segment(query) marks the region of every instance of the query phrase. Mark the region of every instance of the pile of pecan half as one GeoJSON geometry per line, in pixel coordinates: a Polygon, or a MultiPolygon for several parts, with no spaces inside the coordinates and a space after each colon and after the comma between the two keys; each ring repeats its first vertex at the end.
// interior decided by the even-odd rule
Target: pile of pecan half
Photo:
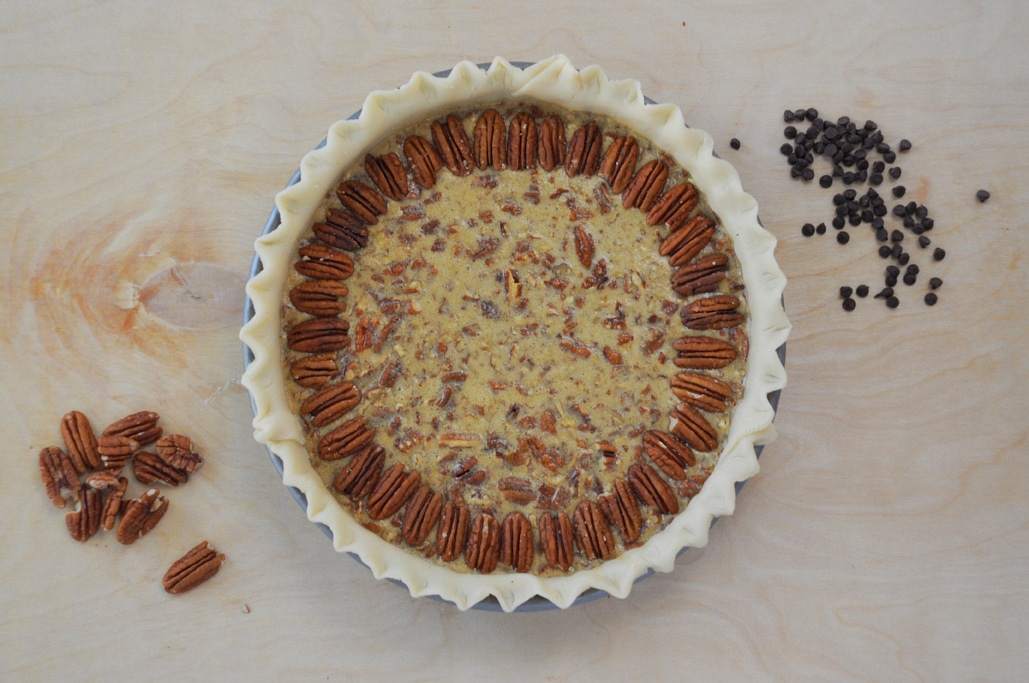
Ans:
{"type": "MultiPolygon", "coordinates": [[[[66,510],[71,503],[74,508],[66,514],[66,524],[71,537],[80,542],[87,541],[100,531],[114,531],[119,543],[130,545],[149,532],[161,521],[169,507],[168,500],[154,484],[162,482],[174,488],[185,483],[203,464],[203,457],[196,452],[190,437],[177,434],[164,435],[157,412],[142,411],[131,414],[109,425],[97,436],[87,416],[79,411],[71,411],[62,418],[60,428],[65,447],[47,446],[39,452],[39,467],[44,490],[55,507],[66,510]],[[137,497],[128,497],[129,479],[121,474],[126,467],[130,467],[137,482],[148,488],[137,497]],[[154,451],[145,451],[142,447],[151,445],[154,451]]],[[[217,573],[225,557],[213,551],[205,541],[188,553],[171,567],[164,579],[164,587],[169,593],[178,594],[196,586],[217,573]]]]}

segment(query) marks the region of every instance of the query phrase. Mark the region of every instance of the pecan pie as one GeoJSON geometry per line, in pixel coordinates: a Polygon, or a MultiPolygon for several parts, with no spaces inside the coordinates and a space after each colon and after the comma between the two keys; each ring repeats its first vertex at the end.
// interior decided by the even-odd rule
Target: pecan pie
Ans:
{"type": "Polygon", "coordinates": [[[608,81],[595,69],[578,72],[561,56],[522,70],[498,58],[487,70],[463,62],[443,78],[419,74],[397,91],[372,94],[358,118],[339,123],[302,165],[301,179],[277,198],[283,224],[257,242],[263,270],[247,286],[255,311],[240,335],[255,356],[242,379],[254,397],[256,436],[284,461],[284,481],[305,493],[309,516],[331,528],[337,548],[356,553],[377,575],[400,579],[416,594],[437,594],[465,608],[491,595],[507,611],[538,596],[564,607],[590,588],[621,596],[648,570],[668,571],[681,548],[704,544],[712,517],[731,512],[735,484],[756,472],[755,446],[773,437],[768,394],[784,385],[784,373],[776,352],[789,331],[780,303],[784,279],[771,256],[775,241],[757,223],[755,206],[729,165],[713,157],[709,137],[685,127],[676,108],[645,104],[637,83],[608,81]]]}

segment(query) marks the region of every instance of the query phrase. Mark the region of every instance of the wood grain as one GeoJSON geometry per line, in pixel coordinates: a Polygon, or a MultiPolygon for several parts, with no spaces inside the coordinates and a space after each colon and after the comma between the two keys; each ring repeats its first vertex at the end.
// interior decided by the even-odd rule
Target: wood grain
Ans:
{"type": "Polygon", "coordinates": [[[8,3],[0,11],[0,199],[6,209],[0,263],[0,424],[9,489],[1,499],[0,679],[129,680],[148,670],[179,678],[201,670],[210,680],[309,679],[478,680],[482,674],[524,680],[765,680],[1018,681],[1029,668],[1029,505],[1029,353],[1028,209],[1029,69],[1022,53],[1029,19],[1022,3],[650,3],[646,8],[603,0],[584,6],[527,1],[515,4],[345,2],[234,6],[70,1],[59,7],[8,3]],[[785,300],[794,328],[788,352],[789,383],[777,417],[780,439],[762,454],[762,473],[743,488],[735,515],[717,522],[708,547],[683,554],[674,573],[641,581],[628,600],[603,599],[563,612],[509,616],[457,610],[431,600],[415,600],[335,551],[280,485],[264,451],[250,438],[250,405],[239,383],[243,357],[236,337],[253,244],[280,189],[332,122],[359,109],[366,91],[402,84],[414,70],[440,71],[462,58],[530,60],[561,52],[580,66],[598,63],[614,78],[638,78],[651,99],[679,104],[690,124],[708,131],[760,204],[762,221],[779,239],[778,258],[790,281],[785,300]],[[909,137],[915,147],[900,158],[907,197],[928,206],[937,223],[931,237],[948,255],[938,264],[911,248],[923,272],[895,311],[868,297],[847,315],[837,298],[840,285],[881,285],[884,263],[867,228],[857,228],[849,245],[801,236],[800,225],[832,218],[831,192],[790,180],[781,154],[783,109],[810,106],[827,115],[874,119],[892,142],[909,137]],[[60,442],[60,416],[80,408],[99,426],[140,408],[159,411],[168,429],[191,435],[207,465],[184,487],[167,491],[171,510],[155,531],[127,549],[105,535],[77,545],[42,491],[34,461],[40,448],[60,442]],[[229,557],[220,575],[194,592],[170,599],[159,580],[172,561],[205,537],[229,557]],[[920,303],[930,275],[944,278],[935,308],[920,303]],[[99,636],[119,624],[114,654],[99,636]],[[980,187],[994,194],[984,205],[973,198],[980,187]]]}

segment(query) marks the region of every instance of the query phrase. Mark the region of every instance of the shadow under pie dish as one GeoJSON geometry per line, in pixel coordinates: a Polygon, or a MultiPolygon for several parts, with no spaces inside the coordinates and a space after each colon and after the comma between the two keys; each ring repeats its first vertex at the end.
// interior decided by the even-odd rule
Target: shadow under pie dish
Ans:
{"type": "Polygon", "coordinates": [[[378,577],[400,581],[416,596],[436,595],[465,609],[488,599],[507,611],[541,598],[563,608],[591,590],[624,598],[638,576],[671,569],[682,548],[704,546],[712,520],[733,511],[736,485],[758,471],[755,447],[774,438],[770,395],[786,384],[778,351],[790,331],[781,303],[785,279],[774,260],[775,239],[757,222],[757,207],[730,165],[714,156],[710,136],[685,126],[678,107],[646,103],[636,81],[610,81],[595,66],[579,71],[561,56],[520,68],[498,58],[486,69],[464,61],[443,77],[419,73],[397,90],[370,93],[357,118],[334,123],[324,145],[303,158],[298,179],[275,198],[281,223],[255,244],[261,267],[246,286],[252,309],[240,335],[252,355],[242,379],[255,405],[255,437],[282,461],[282,480],[305,497],[308,517],[329,529],[336,549],[354,554],[378,577]]]}

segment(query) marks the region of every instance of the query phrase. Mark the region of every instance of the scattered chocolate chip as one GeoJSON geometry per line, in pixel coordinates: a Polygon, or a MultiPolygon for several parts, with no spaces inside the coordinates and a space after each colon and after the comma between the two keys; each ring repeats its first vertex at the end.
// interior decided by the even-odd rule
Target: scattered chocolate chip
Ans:
{"type": "Polygon", "coordinates": [[[895,296],[890,296],[886,301],[886,305],[890,308],[897,308],[899,305],[899,299],[895,296]]]}
{"type": "Polygon", "coordinates": [[[813,122],[818,118],[818,110],[815,108],[807,108],[806,113],[807,119],[813,122]]]}
{"type": "Polygon", "coordinates": [[[883,258],[887,258],[891,256],[891,249],[888,245],[884,245],[879,248],[878,252],[879,256],[883,258]]]}
{"type": "Polygon", "coordinates": [[[837,215],[832,221],[832,225],[835,229],[839,230],[844,228],[846,224],[846,221],[843,216],[837,215]]]}
{"type": "Polygon", "coordinates": [[[944,259],[946,255],[946,253],[944,249],[938,247],[934,249],[933,256],[934,261],[940,261],[944,259]]]}
{"type": "Polygon", "coordinates": [[[853,311],[856,307],[856,302],[853,298],[844,298],[842,302],[842,306],[845,311],[853,311]]]}
{"type": "Polygon", "coordinates": [[[845,299],[850,297],[853,293],[853,289],[848,286],[840,286],[840,297],[845,299]]]}
{"type": "Polygon", "coordinates": [[[831,175],[826,174],[819,177],[819,185],[823,188],[829,188],[833,183],[833,179],[831,175]]]}
{"type": "Polygon", "coordinates": [[[895,180],[900,178],[902,174],[902,169],[898,166],[894,166],[890,168],[888,173],[891,178],[895,180]]]}
{"type": "Polygon", "coordinates": [[[901,265],[907,265],[910,259],[910,255],[906,252],[902,252],[897,258],[897,262],[901,265]]]}
{"type": "Polygon", "coordinates": [[[928,231],[933,229],[934,225],[934,220],[931,218],[924,218],[921,222],[921,226],[924,231],[928,231]]]}
{"type": "Polygon", "coordinates": [[[902,254],[904,253],[902,248],[899,243],[894,243],[894,244],[891,250],[891,254],[895,259],[899,259],[902,254]]]}
{"type": "Polygon", "coordinates": [[[808,237],[812,237],[815,233],[815,227],[812,223],[807,223],[802,226],[802,232],[803,236],[808,237]]]}
{"type": "Polygon", "coordinates": [[[784,122],[789,123],[794,121],[795,117],[793,111],[786,109],[783,114],[783,118],[784,122]]]}
{"type": "Polygon", "coordinates": [[[917,275],[920,271],[920,267],[916,264],[912,264],[908,266],[907,265],[906,272],[911,273],[913,273],[917,275]]]}
{"type": "Polygon", "coordinates": [[[906,139],[902,139],[899,143],[898,147],[901,152],[909,151],[912,147],[912,143],[906,139]]]}
{"type": "Polygon", "coordinates": [[[934,277],[929,280],[929,285],[931,289],[938,289],[943,283],[942,279],[938,277],[934,277]]]}
{"type": "Polygon", "coordinates": [[[892,193],[894,197],[899,198],[903,197],[906,191],[905,186],[899,185],[892,188],[892,193]]]}
{"type": "Polygon", "coordinates": [[[906,272],[903,277],[904,284],[909,285],[914,285],[916,281],[917,277],[916,273],[910,272],[906,272]]]}
{"type": "Polygon", "coordinates": [[[842,245],[849,243],[850,236],[846,231],[842,231],[837,234],[837,242],[842,245]]]}
{"type": "Polygon", "coordinates": [[[929,292],[925,294],[924,300],[927,305],[932,306],[936,304],[938,299],[937,295],[933,292],[929,292]]]}
{"type": "Polygon", "coordinates": [[[876,237],[877,241],[884,242],[889,239],[889,232],[884,228],[879,228],[876,233],[876,237]]]}
{"type": "Polygon", "coordinates": [[[894,287],[897,283],[897,276],[892,274],[884,276],[884,284],[888,287],[894,287]]]}
{"type": "Polygon", "coordinates": [[[895,277],[900,275],[900,269],[896,266],[890,265],[885,268],[885,273],[895,277]]]}
{"type": "Polygon", "coordinates": [[[980,203],[986,202],[990,198],[990,194],[986,189],[981,189],[976,192],[976,197],[980,203]]]}
{"type": "Polygon", "coordinates": [[[819,224],[816,228],[816,233],[820,235],[822,235],[826,233],[826,227],[824,223],[819,223],[819,224]]]}
{"type": "Polygon", "coordinates": [[[897,243],[902,241],[904,237],[904,233],[899,230],[893,230],[890,235],[891,242],[897,243]]]}
{"type": "Polygon", "coordinates": [[[919,246],[923,248],[927,247],[931,244],[931,240],[923,235],[919,237],[918,242],[919,246]]]}
{"type": "Polygon", "coordinates": [[[855,292],[857,296],[863,298],[867,296],[869,292],[869,287],[866,285],[860,285],[856,288],[855,292]]]}
{"type": "Polygon", "coordinates": [[[886,299],[892,297],[894,293],[892,287],[886,287],[874,296],[874,298],[881,299],[886,299]]]}
{"type": "Polygon", "coordinates": [[[735,150],[736,150],[740,149],[741,145],[740,141],[736,138],[735,137],[730,140],[730,147],[735,150]]]}

